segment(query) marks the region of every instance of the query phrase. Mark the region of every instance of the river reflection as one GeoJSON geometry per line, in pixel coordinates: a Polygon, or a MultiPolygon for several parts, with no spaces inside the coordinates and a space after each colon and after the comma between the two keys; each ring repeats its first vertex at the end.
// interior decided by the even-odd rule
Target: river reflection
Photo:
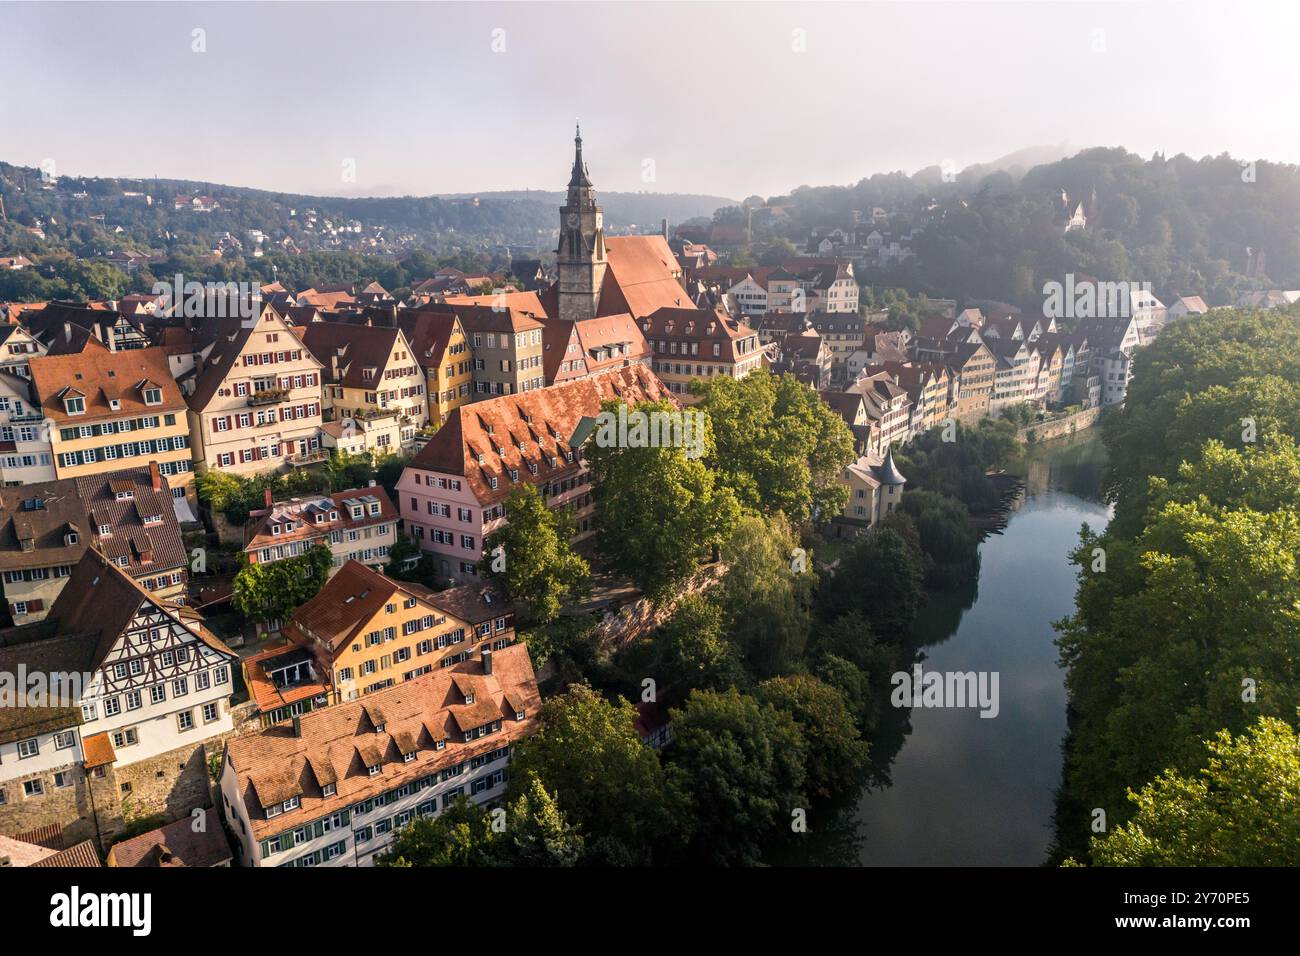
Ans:
{"type": "Polygon", "coordinates": [[[996,719],[981,718],[977,709],[887,709],[875,744],[881,785],[847,800],[807,840],[797,862],[830,865],[1040,865],[1052,837],[1053,791],[1060,781],[1061,743],[1066,730],[1064,675],[1058,664],[1051,622],[1072,612],[1076,572],[1067,560],[1082,524],[1103,528],[1110,514],[1097,495],[1105,453],[1097,433],[1093,431],[1029,450],[1018,471],[1026,477],[1026,496],[1002,533],[990,536],[983,544],[978,590],[933,595],[918,617],[912,640],[914,658],[927,671],[998,671],[1001,709],[996,719]]]}

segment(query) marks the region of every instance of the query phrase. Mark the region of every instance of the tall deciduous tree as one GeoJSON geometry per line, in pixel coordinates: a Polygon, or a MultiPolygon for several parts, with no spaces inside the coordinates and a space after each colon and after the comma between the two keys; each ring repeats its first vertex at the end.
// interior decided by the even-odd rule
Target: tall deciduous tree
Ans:
{"type": "Polygon", "coordinates": [[[807,746],[792,716],[733,688],[723,692],[695,691],[682,709],[672,711],[674,739],[665,756],[678,771],[689,798],[693,824],[692,855],[711,864],[753,864],[760,861],[762,845],[780,827],[789,827],[799,811],[806,812],[804,760],[807,746]]]}
{"type": "Polygon", "coordinates": [[[796,525],[840,512],[847,499],[847,490],[838,480],[841,470],[853,460],[853,437],[846,424],[814,392],[791,375],[773,376],[762,371],[739,379],[722,376],[694,383],[693,387],[703,398],[697,407],[709,413],[717,443],[706,461],[746,507],[771,514],[780,511],[796,525]]]}
{"type": "Polygon", "coordinates": [[[531,774],[536,776],[557,801],[566,818],[578,829],[585,841],[584,860],[600,863],[647,864],[684,837],[689,825],[674,787],[669,784],[655,751],[643,744],[635,728],[636,711],[624,698],[612,703],[585,685],[573,685],[565,694],[548,699],[543,705],[539,732],[518,744],[513,761],[509,798],[518,798],[531,774]]]}
{"type": "Polygon", "coordinates": [[[1132,819],[1104,837],[1093,837],[1091,853],[1094,864],[1109,866],[1300,866],[1300,741],[1294,728],[1277,718],[1260,718],[1243,736],[1235,737],[1224,730],[1206,743],[1208,762],[1199,775],[1189,777],[1170,770],[1129,797],[1137,809],[1132,819]]]}
{"type": "Polygon", "coordinates": [[[511,598],[522,603],[530,620],[542,624],[551,622],[558,616],[564,605],[583,593],[588,584],[590,571],[587,563],[572,551],[573,522],[569,512],[548,508],[536,486],[525,484],[511,494],[505,501],[506,525],[486,536],[485,555],[479,566],[481,575],[502,581],[511,598]]]}
{"type": "MultiPolygon", "coordinates": [[[[721,542],[740,513],[732,490],[722,486],[701,458],[687,457],[687,449],[679,447],[605,447],[594,441],[585,446],[590,460],[600,545],[614,569],[630,577],[652,598],[661,598],[685,582],[721,542]]],[[[665,402],[639,404],[632,413],[671,413],[673,408],[665,402]]],[[[618,402],[605,402],[604,410],[617,413],[618,402]]],[[[706,455],[712,441],[706,425],[704,444],[706,455]]]]}

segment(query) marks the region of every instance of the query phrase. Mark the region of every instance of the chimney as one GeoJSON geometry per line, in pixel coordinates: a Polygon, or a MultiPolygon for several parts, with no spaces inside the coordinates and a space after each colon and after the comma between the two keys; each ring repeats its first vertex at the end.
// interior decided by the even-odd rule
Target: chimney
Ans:
{"type": "Polygon", "coordinates": [[[149,466],[150,478],[152,487],[155,492],[161,492],[161,474],[157,460],[149,462],[149,466]]]}
{"type": "Polygon", "coordinates": [[[668,232],[668,223],[666,218],[661,219],[661,234],[666,241],[669,237],[668,232]]]}
{"type": "Polygon", "coordinates": [[[299,738],[302,736],[301,729],[301,715],[295,715],[292,719],[293,734],[295,738],[299,738]]]}
{"type": "Polygon", "coordinates": [[[273,503],[272,500],[272,493],[271,489],[268,485],[264,490],[265,505],[267,509],[271,508],[273,503]]]}
{"type": "Polygon", "coordinates": [[[72,327],[70,322],[66,321],[64,323],[64,329],[65,343],[71,343],[72,339],[72,327]]]}
{"type": "Polygon", "coordinates": [[[330,359],[331,378],[337,382],[339,375],[339,368],[338,355],[337,351],[331,354],[330,359]]]}
{"type": "Polygon", "coordinates": [[[487,645],[482,650],[481,655],[482,659],[483,673],[490,676],[493,672],[492,651],[487,645]]]}

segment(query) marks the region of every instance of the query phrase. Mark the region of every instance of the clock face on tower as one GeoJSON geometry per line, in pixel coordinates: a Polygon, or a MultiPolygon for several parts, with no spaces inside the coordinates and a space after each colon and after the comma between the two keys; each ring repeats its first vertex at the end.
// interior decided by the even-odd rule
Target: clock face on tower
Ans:
{"type": "Polygon", "coordinates": [[[571,228],[576,228],[579,223],[579,216],[575,213],[569,213],[566,218],[566,223],[571,228]]]}

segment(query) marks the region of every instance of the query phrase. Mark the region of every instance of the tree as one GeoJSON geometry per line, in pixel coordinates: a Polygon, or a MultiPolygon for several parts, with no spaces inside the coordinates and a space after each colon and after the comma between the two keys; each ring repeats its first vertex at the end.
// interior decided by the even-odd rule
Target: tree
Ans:
{"type": "Polygon", "coordinates": [[[1300,865],[1300,765],[1300,738],[1293,727],[1279,719],[1262,717],[1242,736],[1234,737],[1225,730],[1204,743],[1209,756],[1206,767],[1194,778],[1169,770],[1129,798],[1137,808],[1133,818],[1104,837],[1094,837],[1090,848],[1094,864],[1106,866],[1206,866],[1227,867],[1300,865]]]}
{"type": "Polygon", "coordinates": [[[582,836],[566,819],[553,794],[547,791],[535,774],[529,774],[524,790],[508,808],[506,828],[499,841],[497,856],[498,865],[523,866],[572,866],[583,856],[585,843],[582,836]]]}
{"type": "Polygon", "coordinates": [[[902,510],[913,519],[925,561],[925,578],[928,585],[935,588],[950,587],[975,580],[979,571],[979,538],[971,524],[969,512],[961,502],[949,496],[926,490],[908,491],[902,498],[902,510]]]}
{"type": "Polygon", "coordinates": [[[745,507],[771,514],[781,511],[795,525],[841,512],[847,498],[847,490],[839,480],[841,470],[854,459],[852,434],[841,418],[814,392],[791,375],[774,376],[758,372],[739,379],[723,376],[694,382],[691,389],[702,398],[696,408],[708,413],[716,443],[705,460],[745,507]]]}
{"type": "Polygon", "coordinates": [[[921,585],[922,572],[911,549],[903,537],[891,529],[876,528],[858,538],[844,554],[833,573],[823,579],[817,606],[826,621],[856,610],[865,617],[874,632],[894,638],[904,636],[909,632],[922,596],[921,585]]]}
{"type": "Polygon", "coordinates": [[[723,691],[694,691],[682,709],[672,711],[674,739],[665,756],[677,770],[689,798],[693,835],[689,849],[695,858],[712,865],[754,864],[760,861],[762,842],[792,820],[794,812],[805,807],[805,743],[792,716],[733,688],[723,691]]]}
{"type": "Polygon", "coordinates": [[[437,815],[419,817],[399,831],[389,849],[376,857],[375,864],[382,867],[461,867],[494,865],[496,859],[494,849],[495,839],[490,822],[483,807],[472,803],[463,795],[437,815]]]}
{"type": "Polygon", "coordinates": [[[271,563],[249,563],[246,555],[241,555],[242,567],[232,582],[233,592],[232,602],[237,610],[251,621],[262,623],[285,620],[299,606],[314,597],[327,580],[333,558],[329,548],[319,544],[305,554],[271,563]]]}
{"type": "Polygon", "coordinates": [[[808,791],[814,796],[827,797],[856,790],[862,785],[868,769],[868,745],[860,738],[857,725],[843,695],[834,687],[811,675],[801,674],[770,679],[759,686],[759,698],[791,716],[799,728],[806,747],[805,767],[808,791]]]}
{"type": "Polygon", "coordinates": [[[529,776],[522,785],[518,798],[497,810],[470,802],[463,794],[437,816],[421,816],[399,830],[390,848],[375,859],[377,866],[392,867],[573,866],[581,856],[584,841],[564,817],[555,800],[535,776],[529,776]]]}
{"type": "Polygon", "coordinates": [[[735,685],[744,685],[747,680],[734,646],[728,641],[724,633],[722,612],[716,605],[698,594],[685,596],[677,605],[656,645],[658,652],[658,671],[661,686],[679,693],[695,689],[721,689],[735,685]]]}
{"type": "Polygon", "coordinates": [[[543,704],[539,731],[517,745],[513,760],[509,796],[512,801],[525,791],[530,775],[534,775],[555,798],[566,819],[572,822],[585,841],[585,863],[648,864],[683,837],[686,819],[675,791],[665,776],[656,752],[643,744],[634,727],[637,711],[624,699],[610,702],[585,685],[578,684],[543,704]]]}
{"type": "Polygon", "coordinates": [[[509,495],[505,502],[506,523],[486,537],[483,557],[478,568],[481,575],[501,581],[512,599],[522,603],[528,621],[543,624],[553,621],[564,606],[585,591],[590,573],[587,563],[572,551],[573,521],[568,512],[549,508],[534,484],[524,484],[509,495]]]}
{"type": "Polygon", "coordinates": [[[785,672],[800,658],[806,645],[810,621],[809,608],[818,578],[810,558],[797,552],[797,538],[786,519],[779,514],[770,517],[749,514],[738,521],[723,546],[722,557],[728,569],[722,581],[711,590],[711,595],[723,611],[725,631],[741,653],[750,671],[763,677],[785,672]]]}
{"type": "MultiPolygon", "coordinates": [[[[711,549],[719,545],[740,512],[734,495],[719,483],[701,458],[689,458],[681,447],[604,447],[594,442],[588,446],[600,547],[614,570],[633,579],[651,599],[661,599],[680,586],[696,572],[711,549]]],[[[667,402],[639,404],[630,414],[672,413],[675,409],[667,402]]],[[[616,414],[621,403],[605,402],[602,410],[616,414]]],[[[712,442],[706,426],[704,445],[706,453],[712,442]]]]}

